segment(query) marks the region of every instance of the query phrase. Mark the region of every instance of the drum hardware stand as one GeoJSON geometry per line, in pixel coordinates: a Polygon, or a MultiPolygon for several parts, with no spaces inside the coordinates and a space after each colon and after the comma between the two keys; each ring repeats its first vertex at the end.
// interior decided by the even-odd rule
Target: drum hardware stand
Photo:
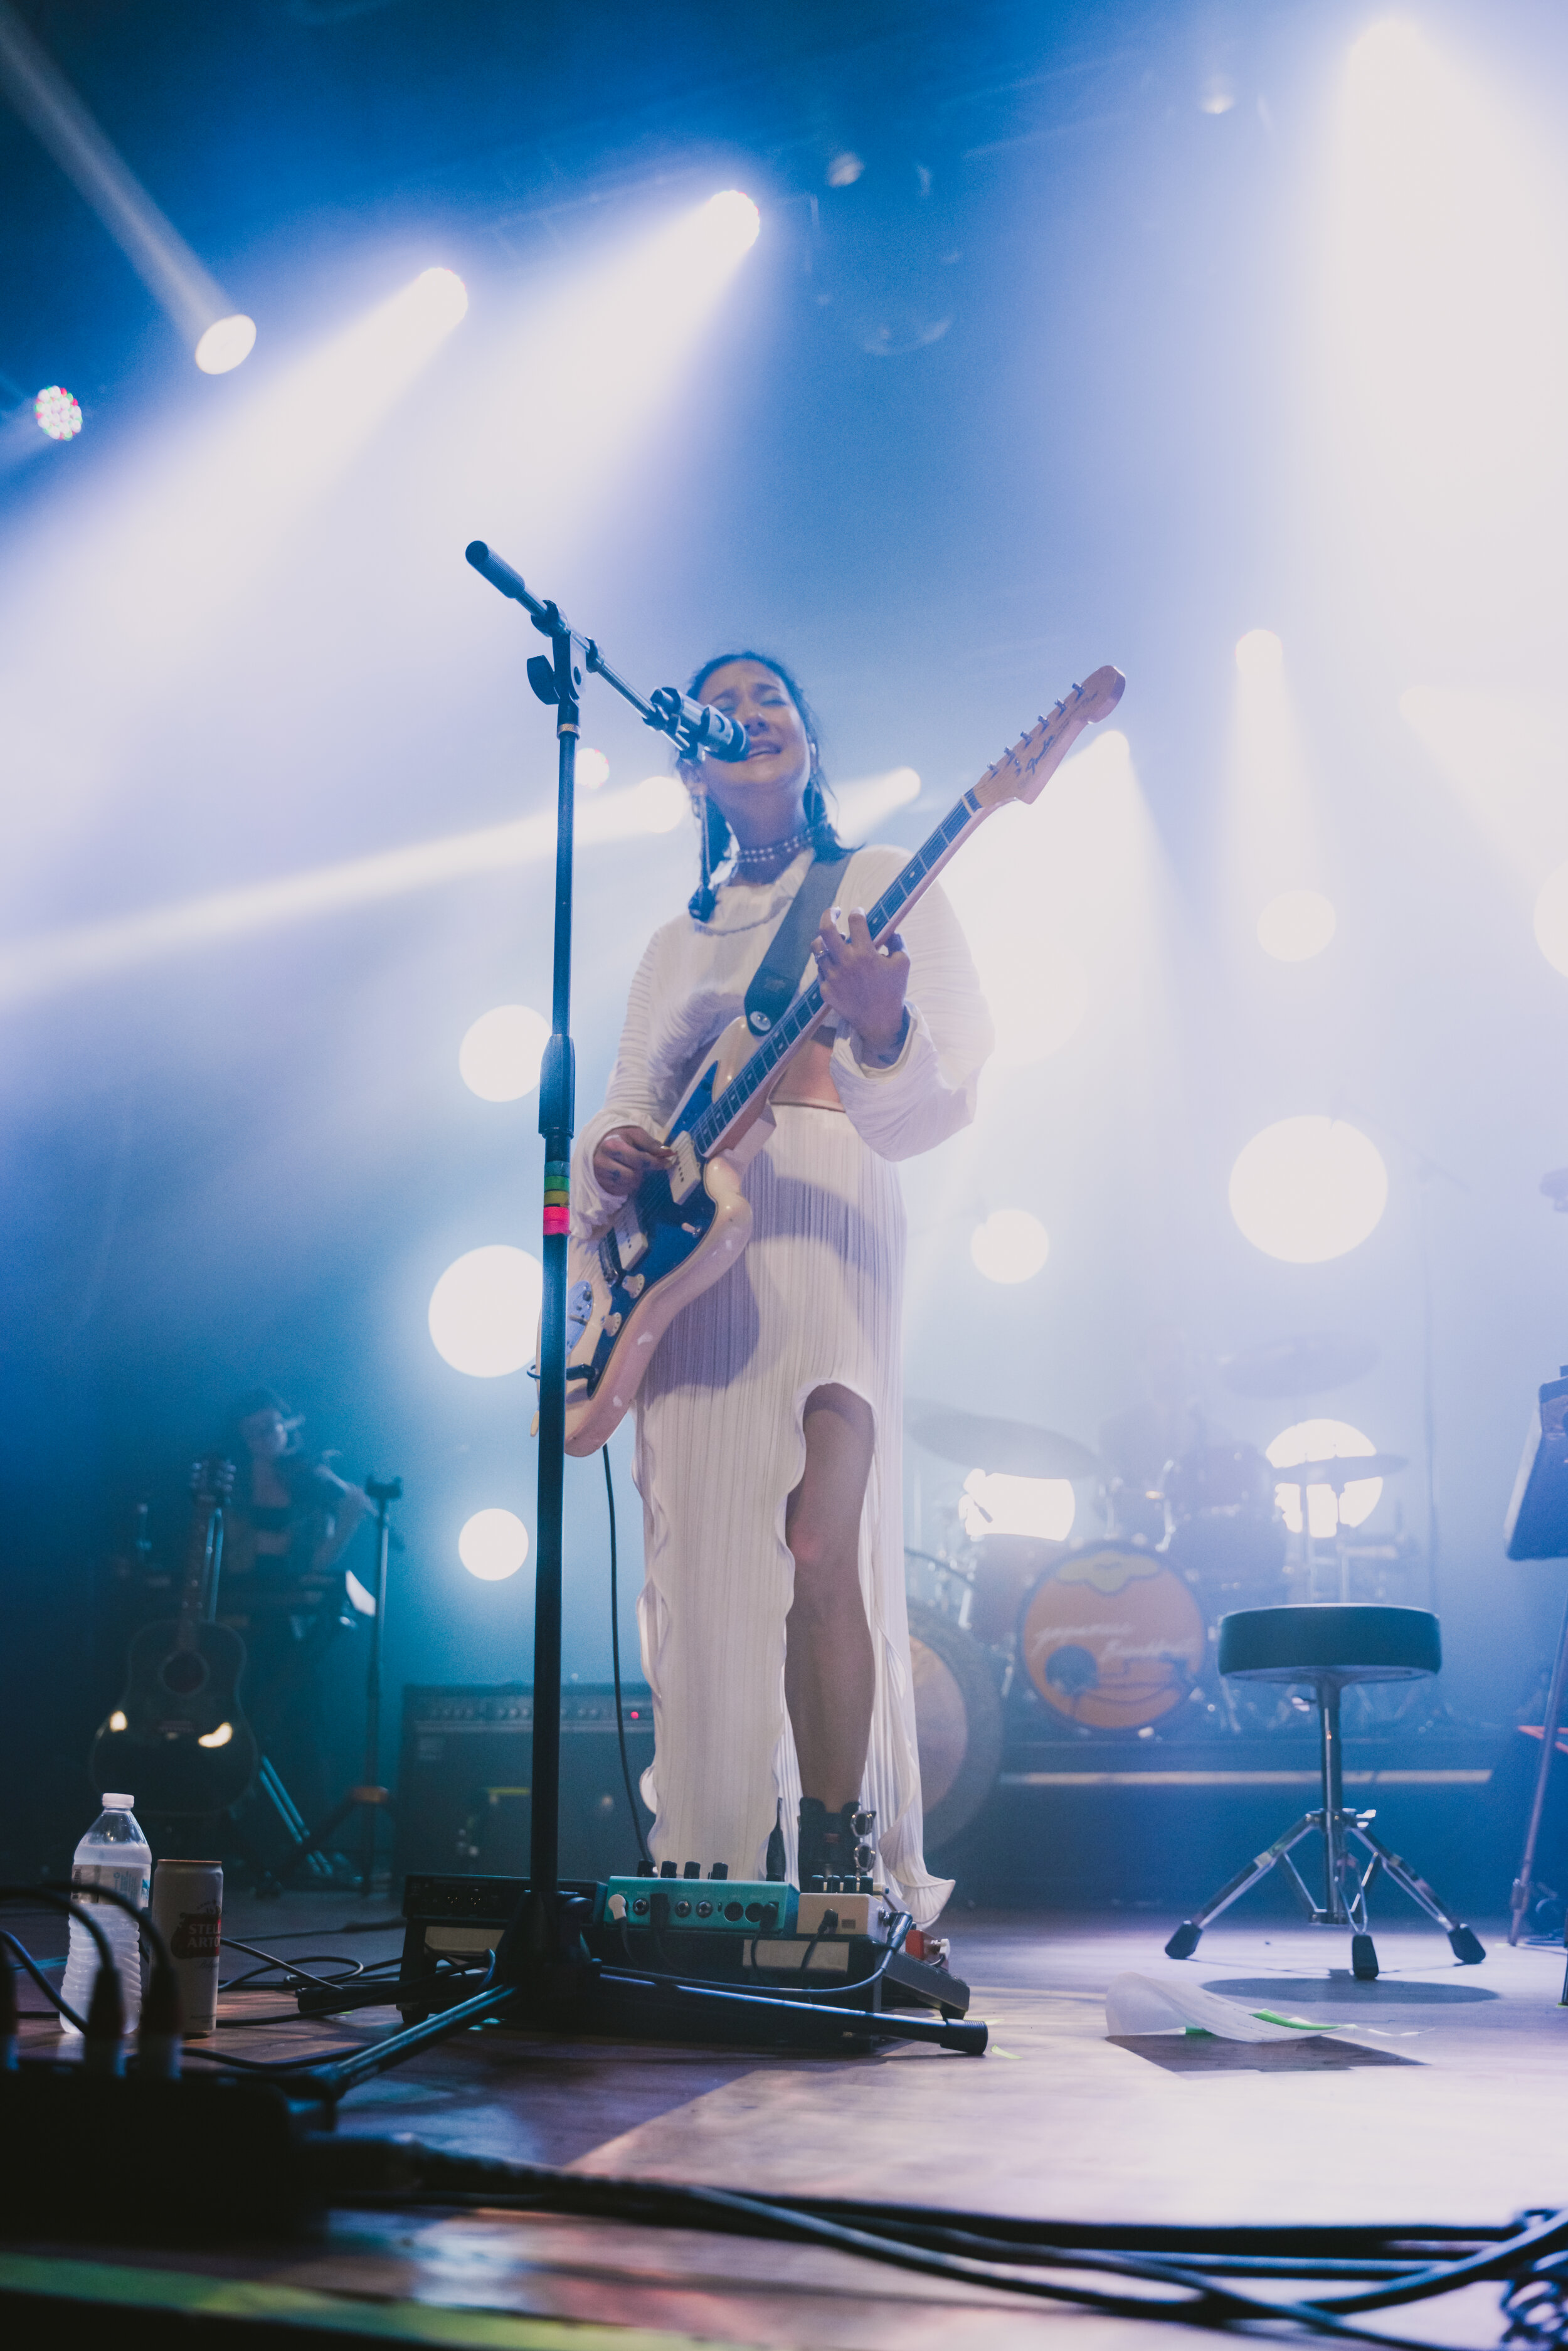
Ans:
{"type": "MultiPolygon", "coordinates": [[[[562,1884],[559,1873],[559,1782],[569,1184],[574,1119],[574,1050],[570,1029],[575,768],[582,675],[598,674],[688,758],[700,755],[698,708],[671,688],[646,701],[612,670],[592,640],[580,637],[553,601],[538,599],[511,568],[477,539],[465,549],[467,562],[502,593],[521,605],[551,648],[527,664],[532,691],[557,714],[558,778],[551,1032],[541,1067],[538,1123],[544,1144],[542,1313],[538,1353],[538,1449],[529,1870],[528,1882],[495,1950],[490,1981],[479,1993],[316,2076],[343,2088],[486,2016],[507,2014],[535,2028],[609,2032],[616,2037],[662,2039],[679,2028],[660,1984],[605,1970],[590,1957],[583,1935],[591,1905],[582,1891],[562,1884]]],[[[809,1991],[779,2002],[713,1985],[701,1991],[719,2034],[727,2016],[755,2025],[764,2011],[789,2010],[799,2029],[810,2016],[827,2047],[842,2051],[848,2027],[845,2008],[813,2007],[809,1991]]],[[[866,2013],[849,2030],[887,2038],[930,2039],[977,2054],[985,2044],[985,2027],[866,2013]]]]}
{"type": "MultiPolygon", "coordinates": [[[[1505,1519],[1506,1556],[1516,1561],[1557,1561],[1568,1556],[1568,1365],[1563,1365],[1557,1380],[1543,1384],[1505,1519]]],[[[1565,1611],[1550,1678],[1542,1729],[1542,1743],[1522,1855],[1511,1894],[1510,1945],[1518,1945],[1531,1907],[1536,1855],[1547,1791],[1568,1688],[1568,1614],[1565,1611]]],[[[1541,1186],[1561,1208],[1568,1196],[1562,1176],[1549,1176],[1541,1186]]],[[[1564,1980],[1563,2004],[1568,2005],[1568,1980],[1564,1980]]]]}

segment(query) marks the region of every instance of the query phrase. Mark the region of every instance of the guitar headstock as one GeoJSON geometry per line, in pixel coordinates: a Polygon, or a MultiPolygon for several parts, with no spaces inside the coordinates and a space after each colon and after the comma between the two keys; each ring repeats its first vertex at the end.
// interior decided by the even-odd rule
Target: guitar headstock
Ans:
{"type": "Polygon", "coordinates": [[[214,1455],[201,1458],[193,1463],[188,1485],[193,1499],[203,1502],[223,1503],[231,1499],[236,1475],[234,1462],[214,1455]]]}
{"type": "Polygon", "coordinates": [[[1097,669],[995,762],[973,789],[981,807],[989,810],[1012,800],[1032,803],[1074,740],[1086,726],[1104,718],[1114,709],[1124,689],[1124,676],[1111,664],[1097,669]]]}

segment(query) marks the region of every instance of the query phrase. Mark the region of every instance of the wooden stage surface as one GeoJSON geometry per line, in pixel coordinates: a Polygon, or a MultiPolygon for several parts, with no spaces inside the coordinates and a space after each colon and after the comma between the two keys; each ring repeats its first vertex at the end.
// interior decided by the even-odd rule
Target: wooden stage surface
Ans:
{"type": "MultiPolygon", "coordinates": [[[[1350,1978],[1348,1938],[1258,1917],[1221,1923],[1179,1970],[1160,1950],[1172,1920],[961,1913],[950,1920],[956,1964],[993,2035],[984,2059],[897,2046],[860,2058],[771,2057],[715,2049],[554,2043],[498,2026],[472,2030],[347,2097],[340,2133],[410,2133],[440,2147],[567,2166],[595,2174],[1102,2221],[1505,2223],[1525,2208],[1568,2205],[1568,2022],[1560,1949],[1511,1949],[1494,1928],[1484,1965],[1460,1969],[1439,1934],[1403,1920],[1390,1894],[1374,1921],[1384,1975],[1370,1986],[1350,1978]],[[1106,2038],[1103,1991],[1126,1970],[1172,1977],[1321,2023],[1326,2033],[1269,2045],[1164,2037],[1118,2043],[1106,2038]]],[[[233,2332],[538,2346],[663,2341],[1011,2351],[1049,2325],[1110,2351],[1124,2337],[1191,2341],[1191,2330],[1027,2304],[984,2288],[922,2279],[832,2252],[577,2219],[431,2211],[336,2215],[312,2241],[243,2250],[17,2245],[0,2248],[0,2291],[53,2299],[232,2319],[233,2332]]],[[[397,1933],[338,1933],[359,1912],[385,1918],[392,1906],[316,1894],[269,1904],[231,1899],[225,1928],[286,1955],[378,1959],[398,1948],[397,1933]]],[[[271,2058],[379,2034],[397,2022],[388,2011],[321,2025],[245,2022],[286,2012],[276,1995],[233,1996],[214,2046],[271,2058]]],[[[1479,2288],[1385,2322],[1412,2343],[1496,2344],[1502,2335],[1495,2288],[1479,2288]]],[[[10,1914],[36,1952],[59,1950],[57,1928],[10,1914]]],[[[32,2043],[58,2037],[32,2022],[32,2043]]]]}

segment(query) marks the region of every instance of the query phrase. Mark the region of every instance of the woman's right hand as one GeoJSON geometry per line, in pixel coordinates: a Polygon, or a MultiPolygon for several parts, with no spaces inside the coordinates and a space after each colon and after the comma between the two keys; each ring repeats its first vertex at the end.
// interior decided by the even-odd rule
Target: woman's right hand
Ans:
{"type": "Polygon", "coordinates": [[[592,1155],[592,1171],[599,1187],[608,1196],[620,1199],[630,1194],[651,1170],[672,1164],[673,1154],[636,1125],[623,1125],[612,1129],[601,1141],[592,1155]]]}

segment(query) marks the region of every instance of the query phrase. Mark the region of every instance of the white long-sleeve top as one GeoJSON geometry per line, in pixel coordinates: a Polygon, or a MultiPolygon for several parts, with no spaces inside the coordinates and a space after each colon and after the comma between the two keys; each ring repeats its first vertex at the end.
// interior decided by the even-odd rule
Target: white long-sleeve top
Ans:
{"type": "MultiPolygon", "coordinates": [[[[643,1788],[655,1814],[655,1859],[727,1863],[734,1876],[760,1876],[768,1834],[782,1817],[792,1875],[799,1776],[783,1696],[784,1638],[794,1567],[783,1537],[784,1508],[803,1468],[802,1410],[813,1389],[834,1383],[862,1395],[875,1416],[875,1446],[861,1531],[861,1584],[876,1660],[876,1690],[863,1799],[876,1813],[883,1872],[922,1926],[936,1918],[950,1886],[927,1874],[921,1848],[920,1786],[903,1568],[901,1322],[904,1222],[894,1162],[932,1148],[969,1123],[992,1029],[967,945],[946,897],[933,887],[898,926],[910,958],[909,1025],[897,1059],[884,1069],[867,1062],[852,1033],[837,1037],[830,1063],[844,1112],[786,1104],[745,1178],[754,1234],[739,1262],[679,1315],[660,1343],[638,1398],[636,1474],[645,1510],[645,1581],[639,1604],[644,1668],[654,1696],[655,1757],[643,1788]]],[[[772,884],[727,884],[708,924],[684,914],[654,933],[638,967],[603,1110],[585,1126],[573,1156],[572,1214],[580,1233],[596,1232],[613,1207],[592,1177],[592,1155],[610,1128],[632,1123],[662,1136],[706,1051],[743,1008],[746,992],[810,861],[806,852],[772,884]]],[[[903,851],[873,846],[852,856],[837,893],[843,913],[871,906],[906,861],[903,851]]]]}

